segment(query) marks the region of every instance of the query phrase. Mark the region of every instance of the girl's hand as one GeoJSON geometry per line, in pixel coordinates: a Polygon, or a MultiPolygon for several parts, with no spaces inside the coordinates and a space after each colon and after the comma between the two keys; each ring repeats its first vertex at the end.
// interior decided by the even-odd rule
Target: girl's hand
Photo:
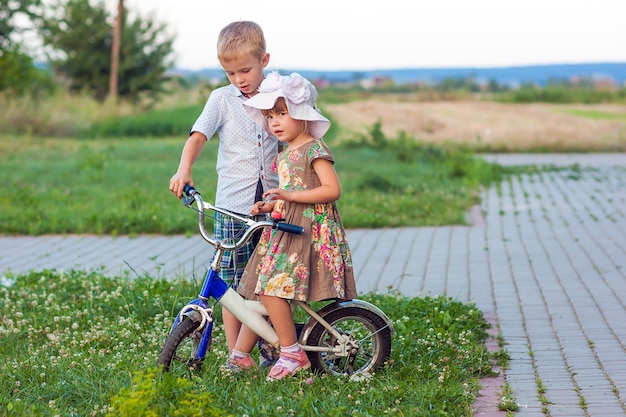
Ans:
{"type": "Polygon", "coordinates": [[[275,203],[274,202],[270,202],[258,201],[253,206],[250,212],[251,215],[255,216],[261,214],[266,214],[272,211],[273,208],[275,203]]]}
{"type": "Polygon", "coordinates": [[[295,192],[286,191],[286,190],[278,188],[273,188],[275,189],[270,189],[266,191],[263,195],[264,198],[271,201],[280,200],[291,202],[295,201],[293,195],[295,192]]]}

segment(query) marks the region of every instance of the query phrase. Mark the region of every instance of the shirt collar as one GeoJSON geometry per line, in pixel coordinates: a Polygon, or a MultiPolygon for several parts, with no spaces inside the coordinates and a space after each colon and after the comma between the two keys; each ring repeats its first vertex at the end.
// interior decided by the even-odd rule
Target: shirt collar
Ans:
{"type": "Polygon", "coordinates": [[[240,91],[242,90],[240,90],[232,84],[229,84],[228,87],[227,91],[228,93],[229,94],[236,97],[243,96],[245,97],[245,94],[240,91]]]}

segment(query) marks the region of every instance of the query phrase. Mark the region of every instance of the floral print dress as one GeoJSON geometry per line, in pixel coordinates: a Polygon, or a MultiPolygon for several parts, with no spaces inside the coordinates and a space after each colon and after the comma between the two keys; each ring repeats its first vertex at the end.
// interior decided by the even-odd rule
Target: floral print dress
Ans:
{"type": "MultiPolygon", "coordinates": [[[[350,250],[337,208],[335,203],[313,204],[287,202],[279,201],[275,206],[275,211],[280,210],[284,220],[288,223],[302,226],[305,230],[302,235],[288,233],[269,228],[265,229],[257,246],[243,274],[238,290],[243,297],[254,298],[254,294],[272,296],[303,301],[317,301],[329,299],[352,299],[357,297],[350,250]]],[[[304,144],[293,150],[285,150],[277,156],[275,167],[279,177],[279,187],[292,191],[305,190],[320,186],[320,182],[312,167],[314,159],[322,158],[334,162],[331,152],[321,140],[315,140],[304,144]]]]}

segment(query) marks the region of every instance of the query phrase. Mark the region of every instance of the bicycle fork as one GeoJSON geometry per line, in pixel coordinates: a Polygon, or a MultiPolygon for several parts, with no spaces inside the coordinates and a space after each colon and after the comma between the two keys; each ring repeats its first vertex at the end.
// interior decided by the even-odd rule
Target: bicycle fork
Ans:
{"type": "Polygon", "coordinates": [[[177,316],[170,331],[174,329],[184,317],[200,323],[194,334],[200,336],[194,356],[194,360],[202,360],[205,356],[210,347],[213,327],[213,310],[207,302],[212,298],[216,300],[242,323],[252,330],[269,343],[275,348],[279,346],[277,333],[263,316],[268,314],[260,301],[250,301],[246,300],[230,287],[219,277],[214,269],[210,269],[207,273],[207,277],[200,292],[199,297],[183,307],[177,316]]]}

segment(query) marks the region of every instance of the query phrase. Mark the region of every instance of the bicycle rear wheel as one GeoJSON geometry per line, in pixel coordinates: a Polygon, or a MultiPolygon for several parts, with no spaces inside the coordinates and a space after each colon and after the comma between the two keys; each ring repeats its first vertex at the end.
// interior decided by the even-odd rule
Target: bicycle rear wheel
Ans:
{"type": "Polygon", "coordinates": [[[176,373],[180,371],[195,371],[200,369],[203,361],[194,359],[201,339],[201,333],[196,331],[201,321],[195,321],[184,315],[182,320],[172,331],[165,342],[158,359],[158,364],[162,366],[164,371],[171,371],[176,373]]]}
{"type": "MultiPolygon", "coordinates": [[[[385,320],[374,312],[360,307],[349,307],[338,309],[327,314],[323,318],[341,334],[347,336],[358,345],[358,349],[356,349],[347,356],[338,356],[334,353],[326,352],[306,351],[314,370],[334,375],[347,374],[372,373],[383,365],[388,359],[391,353],[391,329],[385,320]]],[[[313,327],[307,340],[307,346],[332,347],[337,346],[337,338],[318,322],[313,327]]]]}

